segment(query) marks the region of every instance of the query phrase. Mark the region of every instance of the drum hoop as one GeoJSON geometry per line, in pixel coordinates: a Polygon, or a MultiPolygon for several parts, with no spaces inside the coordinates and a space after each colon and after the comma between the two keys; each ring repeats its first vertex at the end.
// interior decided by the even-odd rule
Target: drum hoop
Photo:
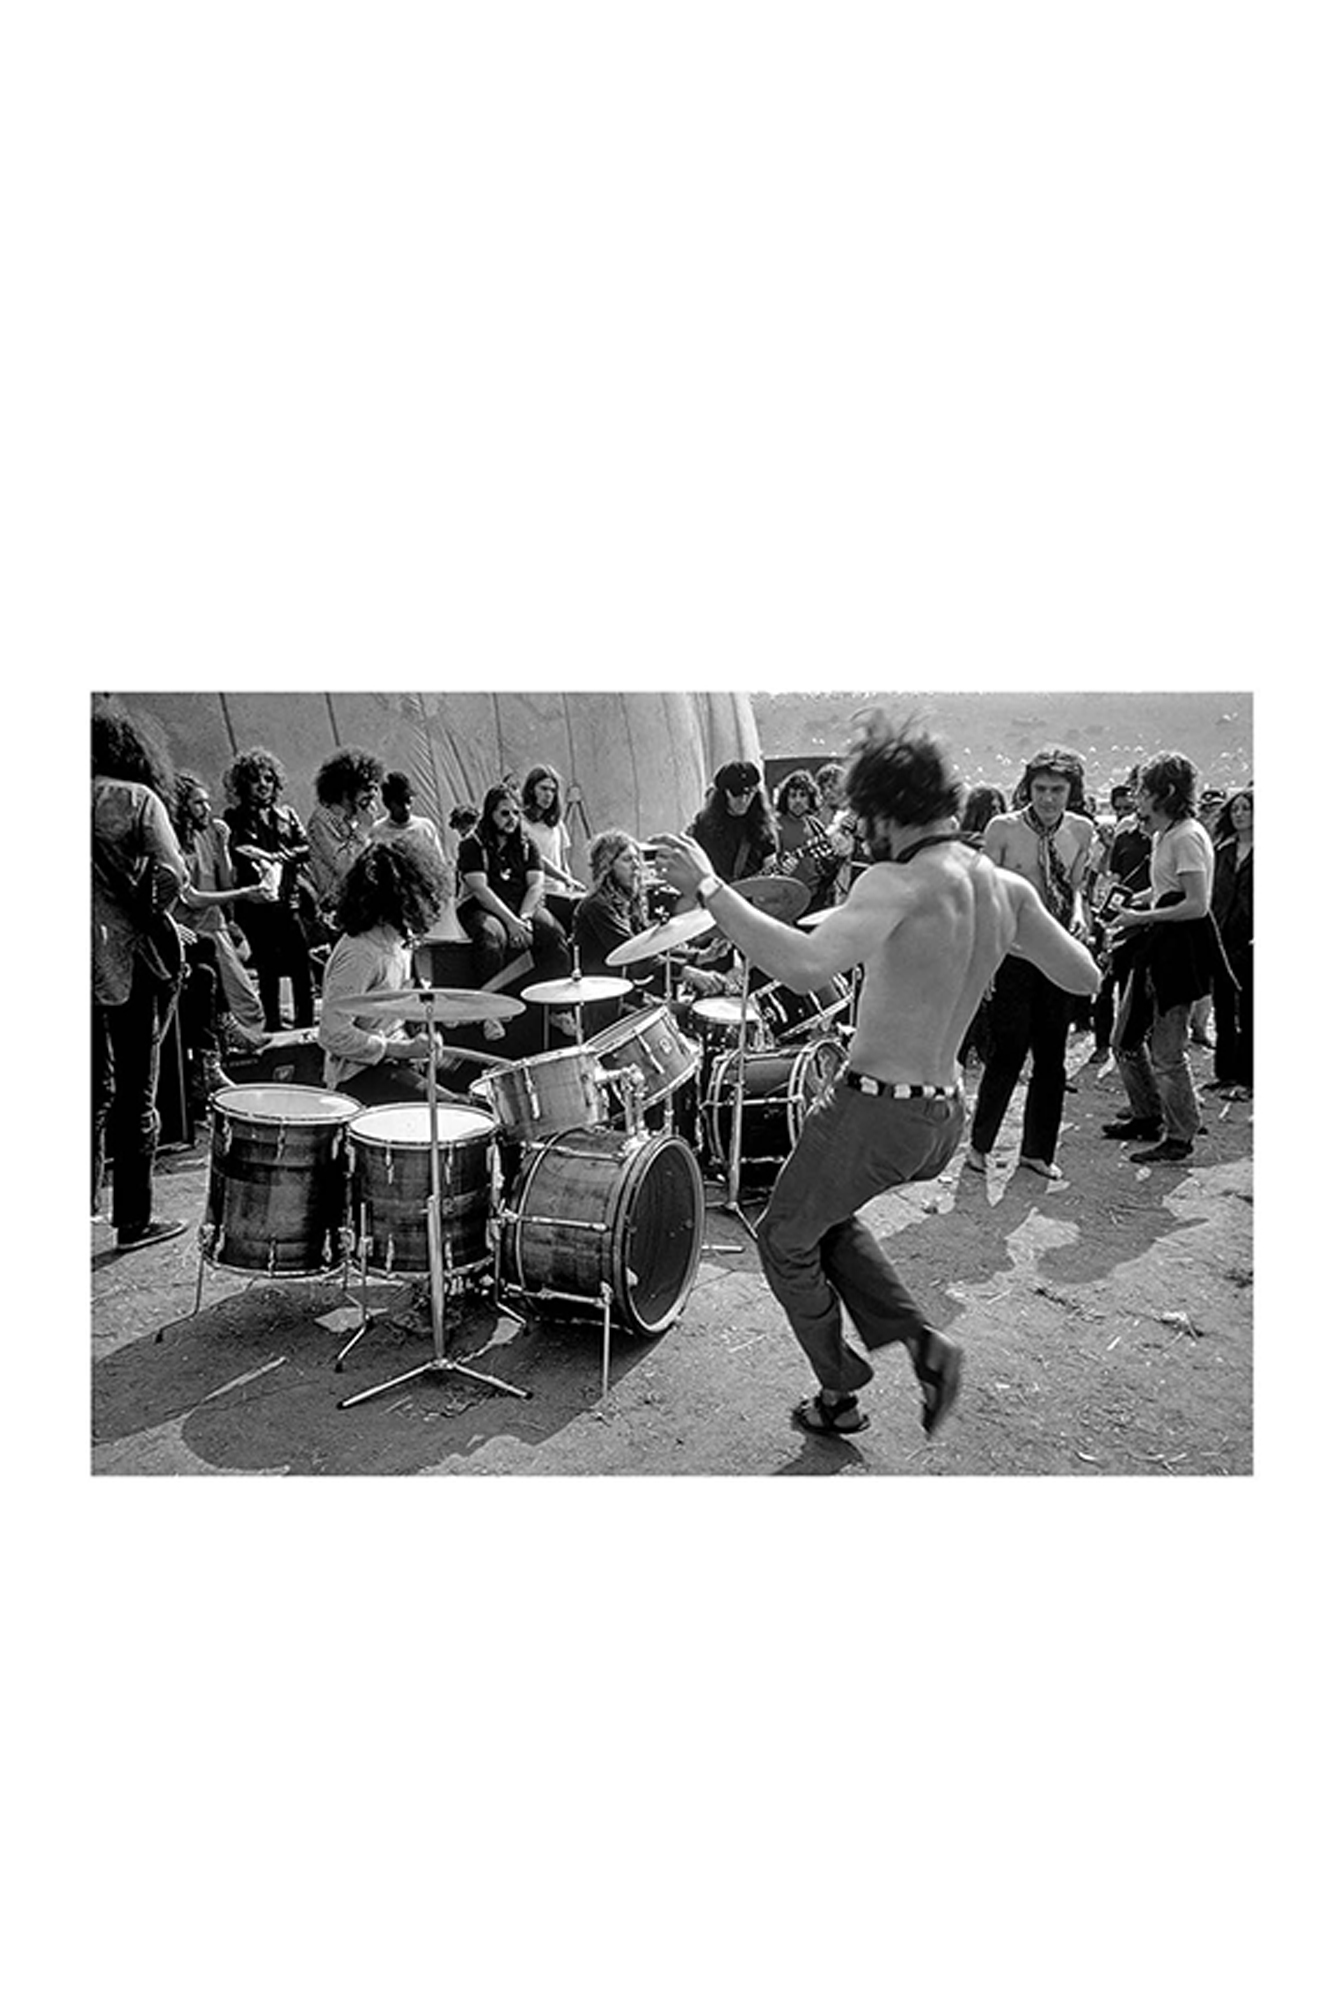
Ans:
{"type": "MultiPolygon", "coordinates": [[[[451,1104],[437,1107],[437,1139],[442,1148],[456,1147],[469,1141],[488,1142],[498,1134],[499,1121],[488,1112],[451,1104]],[[444,1122],[447,1117],[459,1115],[481,1121],[481,1128],[446,1136],[444,1122]]],[[[349,1125],[349,1140],[361,1150],[376,1148],[388,1151],[429,1151],[431,1143],[429,1130],[421,1137],[401,1135],[392,1137],[356,1129],[384,1112],[409,1107],[388,1105],[376,1107],[363,1107],[349,1125]]]]}
{"type": "Polygon", "coordinates": [[[233,1085],[213,1093],[210,1103],[232,1123],[272,1126],[325,1126],[345,1125],[364,1108],[358,1101],[338,1093],[313,1086],[289,1084],[285,1085],[233,1085]],[[287,1095],[306,1094],[347,1107],[345,1112],[328,1110],[323,1115],[311,1117],[293,1116],[240,1107],[230,1100],[243,1096],[251,1096],[260,1092],[280,1093],[287,1095]]]}

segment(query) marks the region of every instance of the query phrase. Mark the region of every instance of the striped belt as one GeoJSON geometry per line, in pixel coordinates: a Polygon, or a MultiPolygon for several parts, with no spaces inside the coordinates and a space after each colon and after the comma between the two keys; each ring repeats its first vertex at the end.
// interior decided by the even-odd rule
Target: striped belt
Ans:
{"type": "Polygon", "coordinates": [[[887,1082],[849,1068],[843,1075],[849,1086],[861,1093],[872,1096],[885,1096],[896,1099],[922,1099],[960,1097],[964,1094],[961,1081],[947,1086],[887,1082]]]}

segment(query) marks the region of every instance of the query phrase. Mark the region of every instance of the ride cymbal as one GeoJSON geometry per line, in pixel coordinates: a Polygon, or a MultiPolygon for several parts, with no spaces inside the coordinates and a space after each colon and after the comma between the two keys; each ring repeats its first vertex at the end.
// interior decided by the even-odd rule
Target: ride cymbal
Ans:
{"type": "Polygon", "coordinates": [[[626,965],[662,955],[696,939],[715,927],[715,920],[706,909],[700,907],[683,912],[650,927],[608,953],[606,962],[610,965],[626,965]]]}

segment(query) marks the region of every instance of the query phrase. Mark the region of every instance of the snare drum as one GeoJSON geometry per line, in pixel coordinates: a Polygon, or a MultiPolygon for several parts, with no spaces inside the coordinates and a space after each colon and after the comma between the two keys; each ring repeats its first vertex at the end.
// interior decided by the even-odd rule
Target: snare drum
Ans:
{"type": "Polygon", "coordinates": [[[804,995],[776,983],[758,990],[754,997],[776,1044],[830,1034],[834,1025],[848,1016],[852,1003],[852,986],[843,975],[835,974],[827,983],[804,995]]]}
{"type": "MultiPolygon", "coordinates": [[[[351,1159],[351,1210],[358,1259],[366,1269],[387,1276],[423,1274],[430,1270],[428,1226],[431,1180],[429,1104],[413,1102],[364,1110],[351,1121],[348,1135],[351,1159]]],[[[484,1112],[450,1104],[436,1107],[440,1184],[440,1238],[445,1275],[473,1271],[488,1265],[495,1119],[484,1112]]]]}
{"type": "Polygon", "coordinates": [[[214,1265],[278,1276],[304,1276],[324,1273],[343,1262],[348,1172],[346,1137],[349,1123],[362,1107],[350,1097],[305,1085],[228,1087],[213,1095],[210,1169],[205,1214],[199,1237],[201,1255],[214,1265]]]}
{"type": "Polygon", "coordinates": [[[500,1261],[503,1282],[538,1305],[570,1305],[577,1311],[601,1311],[603,1288],[609,1291],[613,1316],[625,1330],[643,1335],[660,1333],[680,1316],[694,1281],[702,1246],[704,1210],[703,1182],[693,1152],[678,1136],[637,1136],[585,1129],[568,1132],[531,1154],[516,1187],[513,1207],[501,1214],[500,1261]]]}
{"type": "MultiPolygon", "coordinates": [[[[807,1112],[842,1069],[846,1057],[840,1043],[832,1037],[822,1037],[801,1046],[746,1054],[742,1092],[741,1167],[769,1172],[785,1162],[797,1140],[807,1112]]],[[[713,1066],[704,1106],[704,1130],[714,1158],[724,1164],[729,1161],[739,1051],[730,1051],[713,1066]]]]}
{"type": "Polygon", "coordinates": [[[700,1048],[685,1037],[666,1006],[658,1006],[634,1014],[615,1023],[591,1039],[587,1046],[609,1072],[636,1066],[643,1077],[643,1102],[649,1106],[674,1092],[697,1072],[701,1058],[700,1048]]]}
{"type": "Polygon", "coordinates": [[[605,1124],[607,1096],[598,1079],[598,1062],[586,1044],[533,1056],[503,1068],[496,1067],[471,1085],[470,1094],[494,1114],[505,1136],[526,1141],[541,1140],[578,1127],[605,1124]]]}

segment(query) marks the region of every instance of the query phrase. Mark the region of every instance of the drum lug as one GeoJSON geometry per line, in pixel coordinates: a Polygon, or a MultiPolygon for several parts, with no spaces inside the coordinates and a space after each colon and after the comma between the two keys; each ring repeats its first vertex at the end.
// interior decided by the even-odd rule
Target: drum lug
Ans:
{"type": "Polygon", "coordinates": [[[225,1156],[230,1149],[232,1141],[232,1128],[230,1120],[224,1116],[214,1128],[218,1139],[220,1153],[225,1156]]]}

